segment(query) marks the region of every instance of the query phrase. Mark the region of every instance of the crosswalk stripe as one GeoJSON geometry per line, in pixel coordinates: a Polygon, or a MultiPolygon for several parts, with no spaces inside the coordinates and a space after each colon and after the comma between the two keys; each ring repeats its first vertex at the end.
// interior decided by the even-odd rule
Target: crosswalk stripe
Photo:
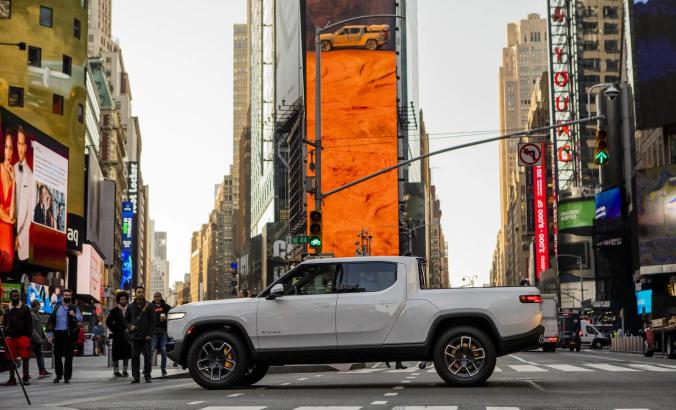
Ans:
{"type": "Polygon", "coordinates": [[[208,406],[210,407],[205,407],[199,410],[262,410],[267,408],[267,406],[208,406]]]}
{"type": "Polygon", "coordinates": [[[602,370],[614,372],[632,372],[641,371],[639,370],[630,368],[607,364],[591,363],[586,363],[583,365],[590,367],[602,370]]]}
{"type": "Polygon", "coordinates": [[[381,368],[366,368],[364,369],[351,370],[349,371],[343,372],[339,372],[339,374],[361,374],[378,372],[382,372],[384,370],[381,368]]]}
{"type": "Polygon", "coordinates": [[[502,369],[499,367],[495,366],[494,371],[495,372],[502,372],[502,369]]]}
{"type": "Polygon", "coordinates": [[[301,407],[297,407],[293,410],[360,410],[362,406],[302,406],[301,407]]]}
{"type": "Polygon", "coordinates": [[[419,370],[417,367],[411,367],[413,368],[399,369],[394,369],[385,371],[385,373],[411,373],[416,371],[419,370]]]}
{"type": "Polygon", "coordinates": [[[670,369],[648,364],[629,364],[629,366],[639,369],[644,370],[659,372],[676,372],[676,369],[670,369]]]}
{"type": "Polygon", "coordinates": [[[528,364],[529,365],[512,365],[508,366],[519,372],[547,372],[548,370],[532,365],[528,364]]]}
{"type": "Polygon", "coordinates": [[[554,369],[559,370],[566,372],[592,372],[596,370],[594,370],[585,368],[571,365],[563,364],[554,364],[550,365],[544,365],[546,366],[554,369]]]}
{"type": "Polygon", "coordinates": [[[658,366],[665,367],[673,369],[676,369],[676,365],[671,365],[659,363],[658,365],[657,363],[658,366]]]}
{"type": "Polygon", "coordinates": [[[486,407],[486,410],[520,410],[519,407],[494,407],[488,406],[490,407],[486,407]]]}
{"type": "Polygon", "coordinates": [[[238,397],[243,395],[245,393],[233,393],[235,394],[231,394],[226,397],[233,398],[238,397]]]}
{"type": "Polygon", "coordinates": [[[391,410],[456,410],[459,408],[456,406],[396,406],[391,410]]]}

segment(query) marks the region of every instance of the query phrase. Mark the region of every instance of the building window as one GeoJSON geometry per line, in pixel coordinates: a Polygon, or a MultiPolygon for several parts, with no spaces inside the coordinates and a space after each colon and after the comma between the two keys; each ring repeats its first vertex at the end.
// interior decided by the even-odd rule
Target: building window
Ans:
{"type": "Polygon", "coordinates": [[[600,76],[596,75],[587,75],[583,76],[583,82],[585,86],[588,86],[600,83],[600,76]]]}
{"type": "Polygon", "coordinates": [[[608,83],[615,83],[615,84],[619,83],[619,77],[610,75],[606,75],[605,78],[605,82],[608,83]]]}
{"type": "Polygon", "coordinates": [[[618,24],[610,23],[604,23],[604,34],[609,35],[614,34],[618,34],[619,30],[618,29],[618,24]]]}
{"type": "Polygon", "coordinates": [[[84,123],[84,107],[82,104],[78,104],[78,112],[77,116],[79,124],[80,123],[84,123]]]}
{"type": "Polygon", "coordinates": [[[606,60],[606,71],[619,71],[619,61],[617,60],[606,60]]]}
{"type": "Polygon", "coordinates": [[[43,26],[52,28],[53,11],[50,7],[40,6],[40,25],[43,26]]]}
{"type": "Polygon", "coordinates": [[[74,20],[73,31],[73,33],[75,38],[80,39],[81,37],[81,22],[76,17],[74,20]]]}
{"type": "Polygon", "coordinates": [[[72,74],[72,60],[71,56],[63,55],[63,73],[70,75],[72,74]]]}
{"type": "Polygon", "coordinates": [[[619,50],[618,45],[618,41],[616,40],[606,40],[605,43],[604,47],[606,52],[618,52],[619,50]]]}
{"type": "Polygon", "coordinates": [[[598,23],[596,22],[583,22],[582,27],[583,25],[583,33],[587,34],[592,33],[596,33],[598,30],[598,23]]]}
{"type": "Polygon", "coordinates": [[[618,7],[607,6],[603,6],[603,16],[607,18],[618,18],[618,7]]]}
{"type": "Polygon", "coordinates": [[[64,103],[64,97],[60,95],[56,94],[53,94],[53,98],[52,111],[55,114],[59,115],[63,115],[64,103]]]}
{"type": "Polygon", "coordinates": [[[8,94],[8,105],[11,107],[23,107],[24,93],[23,88],[10,86],[8,94]]]}
{"type": "Polygon", "coordinates": [[[598,7],[594,6],[587,6],[583,11],[583,15],[586,17],[592,17],[597,15],[597,13],[598,7]]]}
{"type": "Polygon", "coordinates": [[[583,50],[588,51],[594,51],[598,49],[598,41],[596,41],[584,40],[582,46],[583,46],[583,50]]]}
{"type": "Polygon", "coordinates": [[[7,19],[11,18],[11,0],[0,0],[0,19],[7,19]]]}
{"type": "Polygon", "coordinates": [[[28,48],[28,65],[30,66],[37,67],[41,67],[41,48],[30,46],[28,48]]]}
{"type": "Polygon", "coordinates": [[[589,70],[593,70],[597,71],[600,70],[600,59],[583,59],[581,62],[583,68],[589,70]]]}

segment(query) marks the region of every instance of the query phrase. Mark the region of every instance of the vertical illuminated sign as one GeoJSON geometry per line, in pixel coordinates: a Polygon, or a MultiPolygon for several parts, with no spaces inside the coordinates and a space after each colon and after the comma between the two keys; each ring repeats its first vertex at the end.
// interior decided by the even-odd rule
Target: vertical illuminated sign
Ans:
{"type": "Polygon", "coordinates": [[[130,289],[132,285],[133,269],[133,226],[134,215],[133,210],[133,204],[129,201],[122,202],[122,248],[121,252],[122,266],[120,289],[130,289]]]}
{"type": "MultiPolygon", "coordinates": [[[[535,244],[535,270],[537,281],[539,281],[541,273],[549,268],[549,248],[548,239],[549,241],[547,210],[547,196],[546,167],[543,161],[543,165],[532,167],[533,177],[533,204],[534,212],[535,244]]],[[[544,144],[542,144],[542,153],[545,149],[544,144]]]]}
{"type": "Polygon", "coordinates": [[[127,187],[128,185],[127,194],[128,198],[132,205],[132,210],[135,215],[137,213],[138,193],[138,162],[128,162],[128,180],[127,187]]]}

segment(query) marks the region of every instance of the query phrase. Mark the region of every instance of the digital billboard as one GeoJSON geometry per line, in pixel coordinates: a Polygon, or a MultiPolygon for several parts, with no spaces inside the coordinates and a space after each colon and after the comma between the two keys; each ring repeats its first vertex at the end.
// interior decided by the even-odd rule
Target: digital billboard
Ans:
{"type": "Polygon", "coordinates": [[[50,290],[49,286],[41,284],[30,282],[26,292],[26,305],[31,306],[32,302],[36,300],[40,303],[40,307],[39,311],[42,313],[51,314],[53,310],[53,304],[51,303],[50,290]]]}
{"type": "MultiPolygon", "coordinates": [[[[321,68],[322,156],[322,190],[326,192],[383,168],[396,164],[398,160],[397,135],[397,87],[394,33],[396,26],[393,18],[372,18],[352,22],[331,28],[321,34],[321,68]]],[[[398,175],[395,170],[325,199],[323,203],[323,237],[322,252],[332,253],[336,256],[355,256],[355,242],[360,231],[367,228],[372,238],[371,255],[399,255],[398,175]]],[[[306,122],[308,140],[315,140],[315,27],[324,27],[328,23],[364,15],[397,13],[395,0],[307,0],[305,4],[306,122]]],[[[308,198],[308,215],[313,208],[314,199],[310,194],[308,198]]],[[[309,148],[309,163],[313,162],[313,150],[309,148]]],[[[307,175],[314,176],[314,169],[308,168],[307,175]]]]}
{"type": "Polygon", "coordinates": [[[133,204],[129,201],[122,202],[122,239],[121,260],[122,258],[121,278],[120,289],[131,289],[133,274],[133,266],[134,232],[133,228],[134,224],[134,219],[133,204]]]}
{"type": "MultiPolygon", "coordinates": [[[[534,231],[536,279],[539,283],[541,273],[549,268],[549,236],[547,212],[547,194],[546,169],[544,164],[532,167],[533,181],[533,187],[534,231]]],[[[544,144],[542,144],[541,151],[544,152],[544,144]]]]}
{"type": "Polygon", "coordinates": [[[615,187],[599,193],[595,197],[595,208],[596,206],[595,219],[598,221],[618,219],[622,216],[622,193],[620,187],[615,187]]]}
{"type": "Polygon", "coordinates": [[[595,199],[588,199],[586,200],[579,200],[559,203],[558,208],[558,227],[559,231],[568,229],[589,227],[593,226],[593,222],[595,217],[595,199]]]}
{"type": "Polygon", "coordinates": [[[0,169],[0,273],[10,272],[15,261],[63,271],[65,267],[66,244],[68,163],[69,152],[67,148],[10,112],[0,106],[0,139],[3,143],[2,162],[0,169]]]}
{"type": "Polygon", "coordinates": [[[636,292],[637,312],[639,315],[652,313],[652,288],[647,290],[638,291],[636,292]]]}
{"type": "Polygon", "coordinates": [[[638,227],[641,273],[646,274],[668,272],[673,272],[676,268],[676,208],[676,165],[670,165],[650,169],[637,171],[636,182],[638,209],[638,227]]]}
{"type": "Polygon", "coordinates": [[[636,107],[637,129],[648,129],[676,123],[676,55],[676,2],[672,0],[633,0],[632,20],[632,29],[635,75],[636,107]]]}

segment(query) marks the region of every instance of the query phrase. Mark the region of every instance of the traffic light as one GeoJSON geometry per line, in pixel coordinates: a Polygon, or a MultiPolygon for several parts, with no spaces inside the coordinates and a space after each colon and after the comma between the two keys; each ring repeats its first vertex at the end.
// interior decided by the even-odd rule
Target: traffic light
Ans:
{"type": "Polygon", "coordinates": [[[309,242],[310,246],[316,249],[321,247],[322,243],[322,214],[320,210],[315,210],[310,213],[310,222],[309,231],[310,235],[308,243],[309,242]]]}
{"type": "Polygon", "coordinates": [[[608,147],[608,136],[606,130],[602,129],[598,129],[596,132],[596,144],[594,154],[594,159],[598,165],[604,165],[609,160],[608,147]]]}

